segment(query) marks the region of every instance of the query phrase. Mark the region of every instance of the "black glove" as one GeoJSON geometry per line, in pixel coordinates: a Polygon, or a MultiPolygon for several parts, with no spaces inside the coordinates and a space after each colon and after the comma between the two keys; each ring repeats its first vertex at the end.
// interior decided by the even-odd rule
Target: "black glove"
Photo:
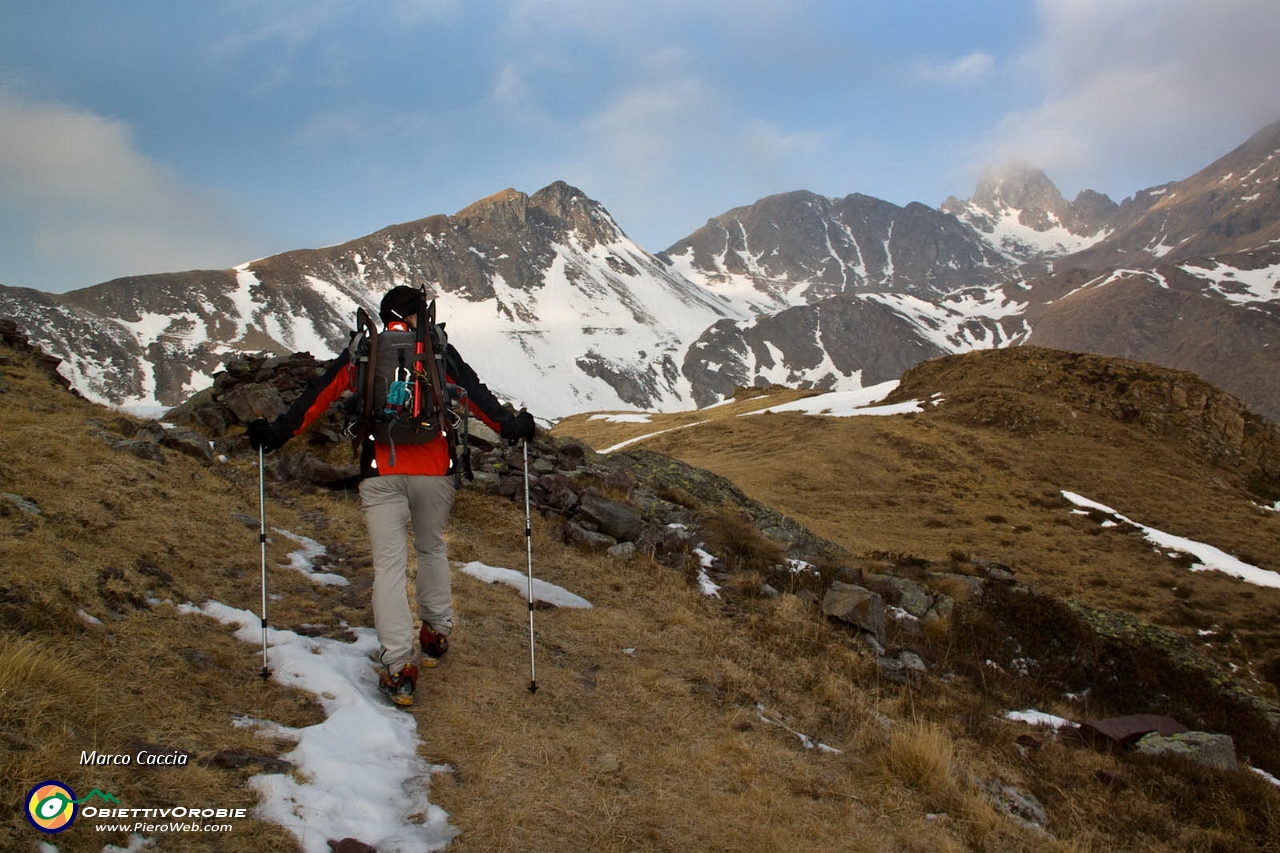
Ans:
{"type": "Polygon", "coordinates": [[[264,418],[258,418],[249,424],[247,430],[247,436],[253,449],[269,453],[283,446],[287,439],[282,439],[272,424],[264,418]]]}
{"type": "Polygon", "coordinates": [[[500,434],[511,446],[522,439],[527,441],[533,439],[535,435],[536,427],[533,416],[525,410],[521,411],[500,424],[500,434]]]}

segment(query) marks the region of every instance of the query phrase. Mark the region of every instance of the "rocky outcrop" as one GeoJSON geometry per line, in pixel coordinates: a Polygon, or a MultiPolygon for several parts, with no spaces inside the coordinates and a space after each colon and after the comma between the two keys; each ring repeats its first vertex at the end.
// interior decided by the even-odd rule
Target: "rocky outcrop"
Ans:
{"type": "Polygon", "coordinates": [[[1280,494],[1280,426],[1256,413],[1238,399],[1189,372],[1172,370],[1152,364],[1034,347],[1019,347],[949,356],[920,364],[908,371],[888,401],[926,399],[937,392],[946,395],[948,416],[1014,431],[1073,430],[1071,410],[1087,411],[1124,423],[1139,425],[1157,437],[1174,440],[1199,459],[1240,473],[1253,489],[1280,494]]]}

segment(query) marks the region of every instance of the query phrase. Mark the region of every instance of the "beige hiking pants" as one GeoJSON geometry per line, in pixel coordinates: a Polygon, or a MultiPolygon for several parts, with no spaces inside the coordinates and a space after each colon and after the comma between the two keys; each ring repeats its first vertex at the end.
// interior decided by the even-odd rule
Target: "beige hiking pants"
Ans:
{"type": "Polygon", "coordinates": [[[411,521],[417,558],[415,593],[418,617],[438,633],[449,634],[452,629],[451,579],[444,534],[454,495],[453,478],[446,476],[405,475],[385,475],[364,479],[359,486],[363,512],[369,536],[375,574],[372,597],[376,631],[383,650],[383,663],[393,672],[414,659],[414,620],[408,599],[407,578],[408,553],[406,527],[411,521]]]}

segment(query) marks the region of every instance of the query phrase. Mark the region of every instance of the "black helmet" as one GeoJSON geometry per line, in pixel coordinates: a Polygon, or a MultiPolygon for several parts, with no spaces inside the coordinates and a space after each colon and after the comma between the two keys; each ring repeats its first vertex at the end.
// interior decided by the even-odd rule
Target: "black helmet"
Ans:
{"type": "Polygon", "coordinates": [[[393,288],[384,296],[380,304],[379,315],[384,324],[397,320],[402,320],[417,313],[424,303],[424,297],[421,290],[405,285],[401,285],[393,288]]]}

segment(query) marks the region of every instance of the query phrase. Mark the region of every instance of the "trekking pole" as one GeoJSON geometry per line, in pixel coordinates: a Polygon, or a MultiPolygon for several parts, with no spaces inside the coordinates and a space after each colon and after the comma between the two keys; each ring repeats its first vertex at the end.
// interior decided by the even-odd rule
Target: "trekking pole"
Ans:
{"type": "Polygon", "coordinates": [[[265,521],[265,491],[264,452],[263,447],[258,448],[260,524],[259,534],[261,555],[261,615],[262,649],[263,664],[260,675],[264,680],[269,678],[267,643],[267,602],[266,579],[266,547],[267,541],[265,521]]]}
{"type": "Polygon", "coordinates": [[[532,559],[532,541],[529,476],[528,443],[527,439],[523,442],[524,464],[525,532],[528,561],[528,601],[529,623],[530,675],[529,692],[536,693],[537,689],[534,638],[534,609],[532,559]]]}

